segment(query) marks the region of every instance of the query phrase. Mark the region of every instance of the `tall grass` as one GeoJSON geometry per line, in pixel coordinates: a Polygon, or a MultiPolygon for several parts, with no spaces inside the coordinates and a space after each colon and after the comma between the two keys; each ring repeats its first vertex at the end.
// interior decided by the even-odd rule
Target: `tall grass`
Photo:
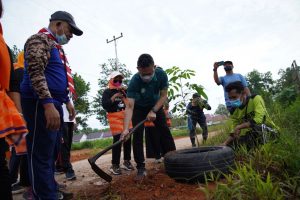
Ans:
{"type": "MultiPolygon", "coordinates": [[[[236,166],[229,175],[225,175],[225,180],[219,182],[214,190],[209,189],[208,186],[201,188],[206,194],[207,199],[226,199],[235,199],[240,200],[249,199],[300,199],[300,141],[299,137],[300,121],[300,101],[298,100],[293,104],[285,109],[276,104],[272,105],[271,114],[273,119],[280,128],[281,132],[280,138],[277,141],[263,145],[261,147],[249,151],[245,148],[241,148],[235,152],[236,156],[236,166]]],[[[217,139],[211,142],[212,144],[219,139],[217,139]]]]}

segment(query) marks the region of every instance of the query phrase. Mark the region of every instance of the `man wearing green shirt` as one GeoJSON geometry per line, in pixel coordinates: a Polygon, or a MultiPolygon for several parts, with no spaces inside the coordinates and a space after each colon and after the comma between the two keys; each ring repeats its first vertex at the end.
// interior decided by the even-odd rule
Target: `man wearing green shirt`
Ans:
{"type": "MultiPolygon", "coordinates": [[[[130,119],[135,127],[138,123],[147,118],[149,121],[153,121],[157,130],[157,134],[160,134],[163,155],[168,152],[176,149],[174,141],[166,122],[166,118],[162,106],[167,101],[168,79],[167,75],[162,68],[156,66],[151,55],[147,54],[143,54],[138,58],[137,65],[138,73],[135,74],[130,81],[127,91],[128,104],[125,110],[124,129],[121,138],[125,138],[129,131],[128,131],[130,119]]],[[[138,170],[136,180],[138,181],[143,179],[146,175],[143,145],[143,137],[144,127],[142,126],[137,129],[133,136],[133,149],[134,157],[138,170]]]]}
{"type": "MultiPolygon", "coordinates": [[[[273,129],[277,129],[266,110],[263,98],[259,95],[253,95],[247,97],[243,95],[244,87],[240,81],[236,81],[229,84],[225,88],[229,98],[231,105],[236,108],[233,113],[230,117],[234,128],[230,136],[223,144],[234,148],[240,145],[246,145],[247,149],[249,149],[266,142],[265,133],[262,129],[269,131],[270,133],[274,134],[277,132],[273,129]]],[[[272,138],[276,135],[271,135],[272,138]]]]}

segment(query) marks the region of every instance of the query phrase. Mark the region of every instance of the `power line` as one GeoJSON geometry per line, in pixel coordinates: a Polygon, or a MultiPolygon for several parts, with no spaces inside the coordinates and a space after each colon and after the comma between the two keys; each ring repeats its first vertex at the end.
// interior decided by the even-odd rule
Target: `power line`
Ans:
{"type": "Polygon", "coordinates": [[[115,48],[115,53],[116,57],[115,64],[116,70],[118,70],[118,64],[117,49],[117,44],[116,40],[117,40],[123,37],[123,36],[122,32],[121,35],[118,37],[113,36],[113,39],[109,41],[107,38],[106,41],[107,43],[114,42],[115,48]]]}

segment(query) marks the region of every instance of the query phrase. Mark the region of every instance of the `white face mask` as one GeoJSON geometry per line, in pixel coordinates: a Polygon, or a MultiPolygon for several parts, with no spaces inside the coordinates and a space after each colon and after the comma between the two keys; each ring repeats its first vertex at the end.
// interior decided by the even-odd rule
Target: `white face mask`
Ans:
{"type": "Polygon", "coordinates": [[[154,75],[154,73],[151,75],[146,75],[144,76],[140,75],[140,76],[143,81],[143,82],[148,83],[153,79],[154,75]]]}

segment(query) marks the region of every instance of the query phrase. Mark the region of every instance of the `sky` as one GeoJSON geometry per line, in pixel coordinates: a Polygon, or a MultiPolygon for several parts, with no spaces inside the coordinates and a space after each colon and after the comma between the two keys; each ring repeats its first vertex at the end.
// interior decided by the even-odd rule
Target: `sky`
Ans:
{"type": "MultiPolygon", "coordinates": [[[[196,75],[190,82],[203,85],[213,110],[205,113],[213,113],[219,104],[224,104],[223,91],[222,87],[215,84],[213,78],[213,62],[227,60],[233,61],[235,72],[245,75],[255,69],[262,73],[271,71],[275,80],[279,69],[291,66],[293,60],[300,62],[300,0],[185,0],[154,0],[150,1],[142,0],[59,0],[2,0],[4,8],[4,14],[1,20],[5,39],[9,46],[15,45],[22,49],[27,38],[43,27],[48,27],[50,15],[59,9],[69,12],[74,16],[76,23],[84,33],[81,37],[74,36],[68,44],[64,46],[73,73],[78,72],[86,81],[91,83],[90,99],[95,96],[98,89],[97,81],[101,70],[100,65],[115,57],[114,43],[106,44],[106,39],[110,39],[123,33],[123,37],[117,41],[118,60],[129,68],[134,74],[137,70],[136,65],[139,54],[148,53],[152,55],[156,64],[166,69],[175,66],[185,69],[191,69],[196,71],[196,75]]],[[[93,128],[103,128],[93,115],[88,122],[89,126],[93,128]]],[[[218,71],[221,76],[226,74],[221,67],[218,71]]]]}

